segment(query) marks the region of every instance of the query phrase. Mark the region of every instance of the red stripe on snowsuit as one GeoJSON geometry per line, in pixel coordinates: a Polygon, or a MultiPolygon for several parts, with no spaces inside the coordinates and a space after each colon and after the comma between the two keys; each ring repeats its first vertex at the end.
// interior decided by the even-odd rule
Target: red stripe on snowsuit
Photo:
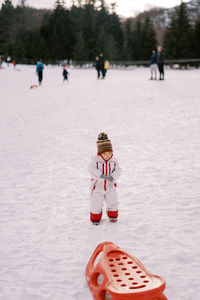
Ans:
{"type": "MultiPolygon", "coordinates": [[[[108,175],[107,162],[108,161],[105,161],[106,165],[106,175],[105,173],[106,177],[108,175]]],[[[106,190],[106,184],[107,182],[105,178],[104,185],[104,189],[106,192],[107,188],[106,190]]]]}
{"type": "Polygon", "coordinates": [[[107,214],[109,218],[117,218],[118,216],[118,210],[116,211],[107,211],[107,214]]]}
{"type": "Polygon", "coordinates": [[[90,213],[90,218],[91,222],[99,222],[100,221],[102,216],[102,212],[99,214],[93,214],[91,211],[90,213]]]}
{"type": "Polygon", "coordinates": [[[92,193],[92,195],[96,187],[96,184],[93,186],[92,193]]]}
{"type": "MultiPolygon", "coordinates": [[[[104,164],[102,164],[102,173],[104,176],[104,164]]],[[[106,192],[106,180],[104,180],[104,189],[106,192]]]]}

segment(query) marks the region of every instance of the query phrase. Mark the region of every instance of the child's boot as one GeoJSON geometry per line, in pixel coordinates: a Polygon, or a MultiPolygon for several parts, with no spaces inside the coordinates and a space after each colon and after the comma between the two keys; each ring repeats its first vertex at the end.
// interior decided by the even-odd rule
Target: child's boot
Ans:
{"type": "Polygon", "coordinates": [[[118,217],[118,210],[114,211],[110,210],[107,210],[107,215],[109,218],[111,222],[116,222],[118,217]]]}
{"type": "Polygon", "coordinates": [[[102,212],[99,214],[95,214],[91,212],[90,213],[90,219],[93,225],[98,225],[100,221],[102,216],[102,212]]]}

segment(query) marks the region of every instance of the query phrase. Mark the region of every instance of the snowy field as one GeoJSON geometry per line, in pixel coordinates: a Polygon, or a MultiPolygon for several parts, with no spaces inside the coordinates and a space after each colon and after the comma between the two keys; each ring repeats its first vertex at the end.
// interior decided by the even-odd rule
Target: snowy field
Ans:
{"type": "Polygon", "coordinates": [[[165,295],[171,300],[197,300],[200,293],[199,279],[200,275],[200,202],[200,70],[166,70],[166,81],[149,81],[149,69],[137,68],[130,70],[109,70],[106,80],[96,80],[96,70],[87,70],[71,69],[68,83],[62,83],[62,67],[45,67],[43,84],[40,88],[30,89],[31,84],[38,84],[34,66],[16,66],[21,71],[14,71],[11,66],[0,71],[0,269],[0,300],[93,300],[85,279],[85,267],[95,247],[102,241],[112,241],[129,253],[137,257],[151,273],[162,276],[166,281],[165,295]],[[96,144],[97,134],[102,131],[107,132],[112,142],[115,155],[119,161],[122,171],[118,187],[120,199],[119,222],[96,227],[89,223],[89,183],[88,164],[91,156],[96,153],[96,144]]]}

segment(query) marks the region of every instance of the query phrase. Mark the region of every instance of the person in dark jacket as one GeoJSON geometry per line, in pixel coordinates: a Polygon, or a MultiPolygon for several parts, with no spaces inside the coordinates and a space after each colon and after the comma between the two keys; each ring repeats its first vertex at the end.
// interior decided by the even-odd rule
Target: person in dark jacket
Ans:
{"type": "Polygon", "coordinates": [[[44,66],[41,60],[39,61],[38,62],[36,66],[36,72],[38,76],[39,85],[41,85],[43,78],[43,72],[44,66]]]}
{"type": "Polygon", "coordinates": [[[66,79],[68,82],[68,76],[69,72],[66,70],[66,66],[64,64],[63,69],[63,74],[62,72],[63,78],[63,83],[66,79]]]}
{"type": "Polygon", "coordinates": [[[151,80],[155,79],[156,81],[157,77],[157,53],[155,49],[152,51],[152,54],[150,62],[151,77],[150,80],[151,80]]]}
{"type": "Polygon", "coordinates": [[[96,57],[96,62],[95,67],[97,71],[97,79],[101,78],[100,77],[100,71],[99,60],[99,56],[96,57]]]}
{"type": "Polygon", "coordinates": [[[159,77],[160,80],[164,80],[164,63],[165,59],[164,55],[164,51],[162,47],[163,46],[158,46],[157,51],[157,62],[160,75],[160,79],[159,77]]]}
{"type": "Polygon", "coordinates": [[[105,77],[105,59],[102,53],[100,53],[99,60],[99,69],[102,75],[102,79],[106,78],[105,77]]]}

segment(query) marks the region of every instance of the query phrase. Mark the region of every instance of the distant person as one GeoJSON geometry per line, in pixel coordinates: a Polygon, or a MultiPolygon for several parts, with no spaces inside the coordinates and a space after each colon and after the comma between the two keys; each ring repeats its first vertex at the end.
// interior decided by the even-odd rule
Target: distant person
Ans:
{"type": "Polygon", "coordinates": [[[151,51],[153,52],[152,53],[150,62],[150,66],[151,76],[150,80],[157,79],[157,53],[155,49],[151,51]]]}
{"type": "Polygon", "coordinates": [[[101,78],[100,77],[100,69],[99,60],[99,56],[96,56],[96,60],[95,67],[97,71],[97,79],[101,78]]]}
{"type": "Polygon", "coordinates": [[[16,68],[16,61],[14,59],[13,62],[12,61],[14,69],[16,68]]]}
{"type": "Polygon", "coordinates": [[[63,74],[62,72],[63,78],[63,83],[66,79],[68,82],[68,77],[69,73],[66,69],[66,67],[64,64],[63,69],[63,74]]]}
{"type": "Polygon", "coordinates": [[[2,65],[3,61],[1,55],[0,56],[0,69],[2,69],[2,65]]]}
{"type": "Polygon", "coordinates": [[[158,46],[157,51],[157,62],[160,76],[159,80],[164,80],[164,63],[165,59],[164,55],[164,51],[162,47],[163,46],[158,46]]]}
{"type": "Polygon", "coordinates": [[[7,57],[7,64],[8,68],[11,61],[11,57],[7,57]]]}
{"type": "Polygon", "coordinates": [[[110,65],[108,60],[105,60],[104,69],[105,76],[104,74],[105,77],[107,73],[108,68],[109,70],[110,65]]]}
{"type": "Polygon", "coordinates": [[[99,59],[99,68],[102,75],[102,79],[106,78],[105,77],[105,59],[102,52],[101,54],[100,52],[99,59]]]}
{"type": "Polygon", "coordinates": [[[43,72],[44,66],[41,60],[39,61],[38,62],[36,66],[36,72],[38,76],[38,80],[40,86],[41,85],[43,78],[43,72]]]}

